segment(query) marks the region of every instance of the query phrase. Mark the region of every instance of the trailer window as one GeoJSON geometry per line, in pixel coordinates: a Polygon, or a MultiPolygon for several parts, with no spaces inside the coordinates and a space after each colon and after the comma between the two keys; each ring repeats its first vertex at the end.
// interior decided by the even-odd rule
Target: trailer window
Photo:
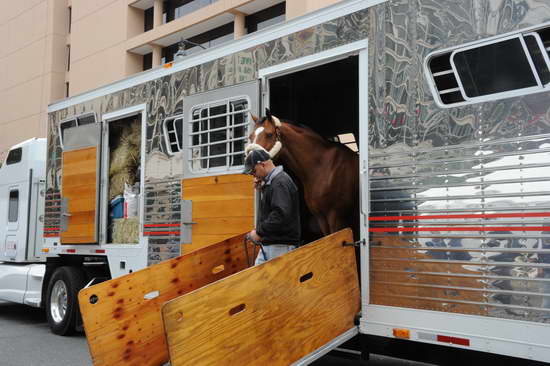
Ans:
{"type": "Polygon", "coordinates": [[[59,124],[59,134],[62,147],[65,135],[65,130],[69,128],[90,124],[95,123],[96,119],[95,113],[88,113],[62,121],[59,124]]]}
{"type": "Polygon", "coordinates": [[[436,99],[442,104],[451,106],[506,98],[547,90],[550,84],[550,62],[548,42],[548,27],[534,31],[521,33],[503,38],[485,42],[471,46],[460,47],[430,56],[427,63],[427,70],[436,99]]]}
{"type": "Polygon", "coordinates": [[[174,154],[181,151],[183,148],[183,118],[171,117],[173,118],[166,119],[164,123],[164,131],[165,139],[169,154],[174,154]]]}
{"type": "Polygon", "coordinates": [[[10,150],[6,160],[6,165],[9,165],[19,163],[22,159],[22,148],[15,148],[17,149],[10,150]]]}
{"type": "Polygon", "coordinates": [[[225,168],[240,167],[244,164],[244,149],[248,131],[248,113],[250,109],[250,103],[246,97],[231,99],[194,107],[191,111],[190,122],[190,163],[193,171],[200,171],[215,168],[221,169],[225,168]]]}
{"type": "Polygon", "coordinates": [[[8,216],[8,222],[17,222],[18,220],[19,197],[19,191],[17,190],[11,190],[9,194],[9,204],[8,211],[9,209],[8,216]]]}

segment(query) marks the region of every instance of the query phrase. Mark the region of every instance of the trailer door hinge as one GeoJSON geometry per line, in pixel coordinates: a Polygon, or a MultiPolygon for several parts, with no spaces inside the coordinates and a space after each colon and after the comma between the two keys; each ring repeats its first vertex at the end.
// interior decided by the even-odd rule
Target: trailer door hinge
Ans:
{"type": "Polygon", "coordinates": [[[343,241],[342,246],[346,247],[347,246],[360,247],[361,245],[365,245],[367,244],[365,239],[361,239],[361,240],[353,242],[344,242],[343,241]]]}

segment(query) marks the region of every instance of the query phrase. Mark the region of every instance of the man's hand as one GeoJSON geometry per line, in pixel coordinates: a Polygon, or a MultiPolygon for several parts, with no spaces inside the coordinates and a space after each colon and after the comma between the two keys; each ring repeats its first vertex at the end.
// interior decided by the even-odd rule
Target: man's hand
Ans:
{"type": "Polygon", "coordinates": [[[262,238],[256,233],[256,230],[252,230],[249,234],[250,238],[254,241],[261,242],[262,238]]]}
{"type": "Polygon", "coordinates": [[[263,180],[256,177],[254,177],[254,188],[257,189],[261,188],[263,181],[263,180]]]}

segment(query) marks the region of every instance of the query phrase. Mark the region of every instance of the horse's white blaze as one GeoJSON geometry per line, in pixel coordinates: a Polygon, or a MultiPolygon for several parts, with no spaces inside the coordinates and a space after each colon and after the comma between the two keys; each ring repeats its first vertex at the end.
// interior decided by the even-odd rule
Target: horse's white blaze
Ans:
{"type": "Polygon", "coordinates": [[[252,143],[256,143],[258,136],[263,132],[265,128],[264,127],[260,127],[255,130],[255,135],[254,142],[252,143]]]}
{"type": "MultiPolygon", "coordinates": [[[[282,143],[280,141],[276,141],[274,145],[270,151],[268,151],[261,145],[257,144],[257,140],[259,135],[264,132],[265,128],[263,127],[258,127],[254,133],[254,139],[252,143],[246,146],[245,151],[245,155],[249,155],[250,151],[260,149],[265,151],[269,153],[270,157],[273,158],[279,153],[282,147],[282,143]]],[[[281,121],[276,117],[272,115],[272,120],[276,127],[281,127],[281,121]]]]}

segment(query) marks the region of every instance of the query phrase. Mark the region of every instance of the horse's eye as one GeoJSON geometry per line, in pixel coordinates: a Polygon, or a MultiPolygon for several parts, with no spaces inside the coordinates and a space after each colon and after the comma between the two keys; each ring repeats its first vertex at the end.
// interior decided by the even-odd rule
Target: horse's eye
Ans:
{"type": "Polygon", "coordinates": [[[270,138],[274,135],[271,133],[267,133],[267,137],[270,138]]]}

